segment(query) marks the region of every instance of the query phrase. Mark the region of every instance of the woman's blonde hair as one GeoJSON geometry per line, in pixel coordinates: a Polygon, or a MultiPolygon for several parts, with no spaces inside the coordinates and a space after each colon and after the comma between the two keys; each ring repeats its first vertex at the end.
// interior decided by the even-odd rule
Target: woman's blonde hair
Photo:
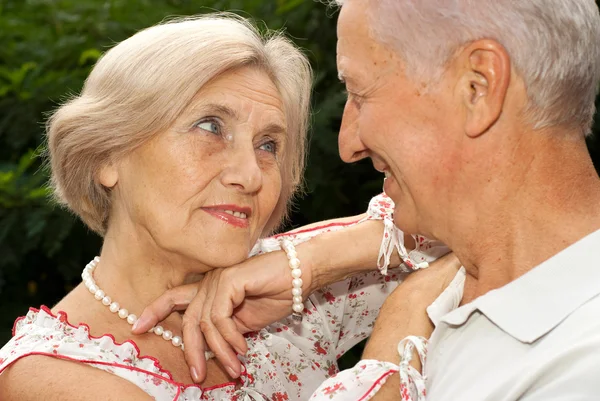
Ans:
{"type": "Polygon", "coordinates": [[[159,133],[167,130],[205,84],[226,71],[244,66],[254,66],[266,72],[273,81],[280,93],[287,121],[288,137],[282,156],[282,189],[279,201],[265,230],[270,232],[278,226],[287,215],[291,200],[301,185],[305,162],[305,154],[312,75],[310,65],[302,52],[279,32],[262,33],[248,20],[230,13],[219,13],[169,21],[141,31],[109,50],[98,62],[87,79],[80,95],[67,102],[55,111],[47,122],[47,135],[52,184],[56,199],[75,213],[93,230],[101,235],[106,232],[111,206],[110,191],[99,183],[97,175],[101,167],[123,156],[159,133]]]}

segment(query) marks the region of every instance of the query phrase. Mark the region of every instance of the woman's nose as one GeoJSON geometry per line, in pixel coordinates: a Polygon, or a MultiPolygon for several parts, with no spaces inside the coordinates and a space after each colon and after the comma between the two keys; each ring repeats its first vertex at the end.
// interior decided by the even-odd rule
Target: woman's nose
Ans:
{"type": "Polygon", "coordinates": [[[244,147],[237,147],[235,151],[231,152],[229,159],[222,175],[222,181],[225,186],[233,187],[245,193],[253,193],[258,191],[262,186],[263,175],[257,159],[255,150],[253,146],[246,146],[244,147]]]}

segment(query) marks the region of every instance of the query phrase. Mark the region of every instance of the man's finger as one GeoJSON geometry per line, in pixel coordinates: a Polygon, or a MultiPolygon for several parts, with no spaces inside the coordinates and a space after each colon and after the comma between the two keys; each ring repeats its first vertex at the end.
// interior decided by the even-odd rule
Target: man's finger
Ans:
{"type": "Polygon", "coordinates": [[[147,332],[151,328],[159,322],[163,320],[174,311],[185,310],[198,292],[198,284],[190,284],[168,290],[145,308],[131,330],[135,334],[139,334],[147,332]]]}

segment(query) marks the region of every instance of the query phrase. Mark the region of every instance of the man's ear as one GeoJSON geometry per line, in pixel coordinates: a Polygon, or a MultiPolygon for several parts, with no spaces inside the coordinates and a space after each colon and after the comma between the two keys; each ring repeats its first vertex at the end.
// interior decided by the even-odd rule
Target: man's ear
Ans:
{"type": "Polygon", "coordinates": [[[98,179],[101,185],[102,185],[106,188],[113,188],[117,184],[118,180],[118,171],[117,167],[115,163],[109,162],[103,166],[100,170],[98,175],[98,179]]]}
{"type": "Polygon", "coordinates": [[[476,137],[486,132],[498,119],[501,115],[511,77],[511,67],[510,58],[504,47],[499,43],[493,40],[484,39],[473,42],[462,51],[460,55],[462,59],[463,73],[460,84],[460,95],[466,110],[465,133],[470,137],[476,137]]]}

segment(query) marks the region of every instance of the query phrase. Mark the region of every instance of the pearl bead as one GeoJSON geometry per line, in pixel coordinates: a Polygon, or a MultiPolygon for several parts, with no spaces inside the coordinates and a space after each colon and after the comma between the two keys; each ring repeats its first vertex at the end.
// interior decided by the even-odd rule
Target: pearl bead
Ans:
{"type": "MultiPolygon", "coordinates": [[[[93,276],[93,272],[100,259],[97,257],[86,266],[81,275],[83,283],[90,292],[97,300],[101,301],[103,305],[107,306],[112,313],[117,313],[120,318],[126,320],[129,324],[133,325],[138,319],[135,314],[130,314],[127,309],[121,308],[119,302],[113,302],[111,297],[107,296],[104,291],[97,286],[93,276]]],[[[157,335],[162,336],[164,340],[169,341],[175,346],[184,350],[184,344],[181,336],[173,336],[172,332],[163,328],[162,326],[156,326],[148,330],[148,333],[154,333],[157,335]]],[[[205,354],[206,360],[213,358],[214,354],[208,350],[205,354]]]]}
{"type": "Polygon", "coordinates": [[[302,303],[303,301],[302,297],[300,296],[293,296],[293,303],[295,304],[302,303]]]}
{"type": "Polygon", "coordinates": [[[115,313],[119,311],[120,307],[120,305],[116,302],[112,302],[109,307],[109,310],[113,313],[115,313]]]}
{"type": "Polygon", "coordinates": [[[299,278],[296,278],[292,280],[292,283],[293,287],[298,288],[302,288],[303,280],[299,278]]]}
{"type": "Polygon", "coordinates": [[[296,279],[301,277],[302,275],[302,271],[299,269],[293,269],[291,273],[293,278],[296,279]]]}
{"type": "Polygon", "coordinates": [[[293,288],[292,291],[292,295],[295,296],[301,296],[302,294],[302,289],[300,288],[293,288]]]}
{"type": "Polygon", "coordinates": [[[299,313],[301,313],[303,311],[304,307],[304,305],[302,304],[294,304],[292,308],[294,312],[299,313]]]}
{"type": "Polygon", "coordinates": [[[100,262],[100,260],[99,256],[95,256],[93,260],[96,264],[100,262]]]}
{"type": "Polygon", "coordinates": [[[127,322],[131,325],[133,325],[137,320],[137,316],[134,314],[129,314],[127,317],[127,322]]]}
{"type": "Polygon", "coordinates": [[[296,251],[292,249],[287,252],[287,255],[288,259],[296,258],[297,257],[297,253],[296,251]]]}
{"type": "Polygon", "coordinates": [[[173,336],[171,340],[172,344],[177,347],[180,347],[182,344],[182,338],[179,336],[173,336]]]}
{"type": "Polygon", "coordinates": [[[289,266],[293,269],[297,269],[300,265],[300,260],[297,258],[293,258],[289,260],[289,266]]]}

